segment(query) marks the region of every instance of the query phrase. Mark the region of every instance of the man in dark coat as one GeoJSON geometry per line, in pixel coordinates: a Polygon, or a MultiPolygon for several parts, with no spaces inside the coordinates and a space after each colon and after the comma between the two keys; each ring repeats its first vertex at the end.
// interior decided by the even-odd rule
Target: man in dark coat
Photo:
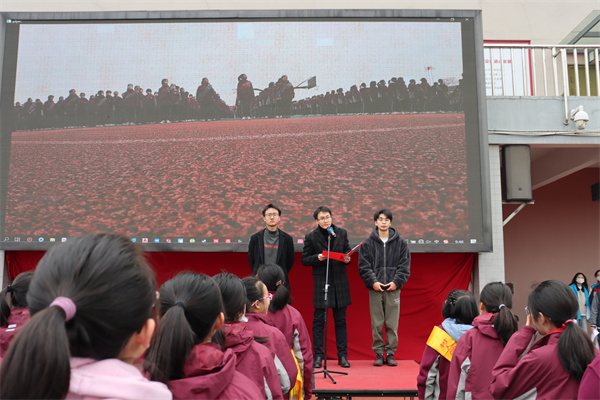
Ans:
{"type": "Polygon", "coordinates": [[[329,208],[322,206],[315,210],[313,215],[316,221],[317,227],[305,236],[302,257],[301,261],[303,265],[312,267],[314,284],[313,299],[314,309],[313,332],[314,368],[320,368],[324,355],[323,346],[325,313],[328,308],[332,309],[335,326],[336,341],[339,365],[345,368],[350,367],[347,357],[347,344],[346,307],[351,304],[350,291],[346,267],[350,260],[350,256],[345,256],[343,262],[329,258],[329,271],[327,303],[325,301],[324,292],[326,280],[327,257],[321,254],[328,249],[328,240],[330,240],[330,251],[347,254],[351,249],[349,244],[346,230],[332,224],[332,214],[329,208]],[[334,235],[330,233],[329,227],[333,230],[334,235]]]}
{"type": "Polygon", "coordinates": [[[248,258],[253,277],[257,273],[259,266],[265,264],[276,264],[281,267],[285,275],[285,286],[290,290],[288,275],[294,263],[294,249],[293,240],[290,235],[278,228],[280,222],[281,210],[276,206],[272,204],[268,204],[262,211],[263,219],[266,224],[266,228],[259,231],[251,236],[248,251],[248,258]]]}

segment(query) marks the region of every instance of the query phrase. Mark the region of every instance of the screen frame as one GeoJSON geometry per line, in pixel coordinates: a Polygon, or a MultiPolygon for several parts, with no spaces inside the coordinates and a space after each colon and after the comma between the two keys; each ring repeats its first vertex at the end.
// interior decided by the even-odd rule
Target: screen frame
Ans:
{"type": "MultiPolygon", "coordinates": [[[[463,47],[463,57],[466,52],[471,51],[474,57],[474,63],[464,63],[464,75],[474,74],[475,78],[474,98],[477,111],[476,116],[471,114],[472,122],[477,124],[479,147],[479,154],[467,151],[467,165],[471,168],[479,164],[479,182],[473,182],[481,189],[481,210],[477,210],[482,218],[481,223],[483,242],[474,244],[430,244],[422,245],[409,243],[410,251],[427,253],[450,252],[489,252],[493,251],[491,207],[489,154],[487,126],[482,19],[481,10],[410,10],[388,9],[343,10],[339,9],[318,10],[201,10],[179,11],[120,11],[96,12],[0,12],[0,64],[2,68],[2,79],[0,83],[0,115],[10,115],[12,111],[12,102],[1,102],[3,98],[14,98],[14,84],[3,86],[3,82],[13,81],[16,74],[16,63],[10,66],[10,60],[5,59],[5,54],[13,52],[16,59],[18,43],[8,43],[7,31],[8,27],[7,20],[18,21],[22,20],[49,23],[72,22],[76,23],[121,22],[154,22],[168,21],[180,22],[232,20],[308,20],[319,19],[334,20],[354,19],[369,21],[396,19],[419,19],[454,18],[472,19],[473,29],[467,34],[472,35],[467,42],[471,49],[463,47]]],[[[147,251],[236,252],[246,252],[248,243],[211,243],[207,245],[196,243],[150,243],[142,244],[147,251]]],[[[0,152],[0,226],[4,226],[10,152],[10,141],[9,124],[0,124],[0,147],[8,146],[9,151],[0,152]]],[[[57,243],[43,242],[6,242],[0,237],[0,250],[46,250],[57,243]]],[[[295,251],[301,251],[303,245],[295,242],[295,251]]],[[[473,179],[472,175],[468,173],[468,179],[473,179]]],[[[351,243],[352,247],[359,243],[351,243]]]]}

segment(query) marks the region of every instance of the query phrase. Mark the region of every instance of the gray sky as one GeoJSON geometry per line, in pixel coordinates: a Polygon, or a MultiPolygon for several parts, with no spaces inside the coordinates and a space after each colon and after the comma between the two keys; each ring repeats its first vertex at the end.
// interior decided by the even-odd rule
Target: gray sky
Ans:
{"type": "Polygon", "coordinates": [[[229,105],[234,104],[237,75],[245,72],[256,88],[263,88],[285,73],[295,86],[312,76],[317,76],[318,88],[296,91],[296,100],[339,88],[346,90],[352,85],[402,76],[407,81],[424,77],[430,80],[453,78],[456,82],[462,74],[462,58],[460,22],[371,22],[345,21],[327,22],[272,21],[268,22],[242,22],[102,24],[53,24],[43,25],[21,24],[20,32],[15,101],[23,101],[30,97],[45,100],[49,94],[66,97],[70,88],[90,95],[102,90],[125,91],[128,83],[157,90],[163,77],[194,94],[203,77],[208,77],[214,88],[229,105]]]}

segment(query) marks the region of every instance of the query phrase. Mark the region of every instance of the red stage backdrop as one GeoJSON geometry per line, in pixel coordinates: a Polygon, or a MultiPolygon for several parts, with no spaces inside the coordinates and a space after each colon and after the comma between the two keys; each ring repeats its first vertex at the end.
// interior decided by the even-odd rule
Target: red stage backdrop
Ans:
{"type": "MultiPolygon", "coordinates": [[[[471,253],[417,253],[412,255],[411,275],[401,294],[401,312],[399,326],[399,346],[395,358],[420,361],[427,338],[433,327],[442,321],[441,308],[450,290],[457,289],[467,289],[471,279],[475,255],[471,253]]],[[[211,253],[153,252],[148,254],[148,258],[155,270],[159,285],[183,270],[201,272],[212,276],[224,270],[242,278],[250,273],[246,253],[211,253]]],[[[357,266],[358,258],[356,254],[347,268],[350,282],[352,297],[352,305],[348,307],[347,314],[349,353],[349,359],[370,359],[374,357],[371,348],[372,340],[368,307],[368,292],[358,274],[357,266]]],[[[302,266],[300,260],[302,254],[296,253],[295,265],[289,275],[292,290],[293,304],[302,314],[310,332],[312,328],[312,301],[313,285],[311,268],[302,266]]],[[[21,272],[34,269],[44,252],[22,251],[6,251],[6,262],[11,280],[21,272]]],[[[328,322],[328,357],[337,358],[334,336],[333,317],[329,313],[328,322]]]]}

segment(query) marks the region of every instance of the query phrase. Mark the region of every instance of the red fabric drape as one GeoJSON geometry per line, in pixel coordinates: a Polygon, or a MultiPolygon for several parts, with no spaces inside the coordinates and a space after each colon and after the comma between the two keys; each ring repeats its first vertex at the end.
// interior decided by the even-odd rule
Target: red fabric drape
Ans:
{"type": "MultiPolygon", "coordinates": [[[[449,253],[416,253],[412,255],[411,275],[401,294],[401,313],[399,325],[399,345],[396,358],[420,361],[427,338],[433,326],[442,322],[441,308],[450,290],[457,289],[467,289],[470,282],[475,258],[475,254],[449,253]]],[[[148,253],[148,258],[155,270],[159,285],[183,270],[202,272],[212,276],[224,270],[240,277],[247,276],[250,272],[246,253],[194,253],[172,252],[154,252],[148,253]]],[[[368,292],[358,274],[357,265],[358,257],[354,256],[348,268],[348,272],[352,296],[352,305],[347,308],[348,342],[349,359],[370,359],[374,356],[371,349],[372,340],[368,302],[368,292]]],[[[292,290],[293,304],[303,315],[309,331],[312,332],[312,309],[313,285],[311,268],[302,266],[300,260],[301,254],[297,252],[294,266],[289,276],[292,290]]],[[[11,280],[21,272],[34,269],[44,252],[28,251],[6,251],[6,262],[11,280]]],[[[335,336],[332,315],[328,314],[328,337],[327,348],[329,357],[336,358],[335,336]]]]}

